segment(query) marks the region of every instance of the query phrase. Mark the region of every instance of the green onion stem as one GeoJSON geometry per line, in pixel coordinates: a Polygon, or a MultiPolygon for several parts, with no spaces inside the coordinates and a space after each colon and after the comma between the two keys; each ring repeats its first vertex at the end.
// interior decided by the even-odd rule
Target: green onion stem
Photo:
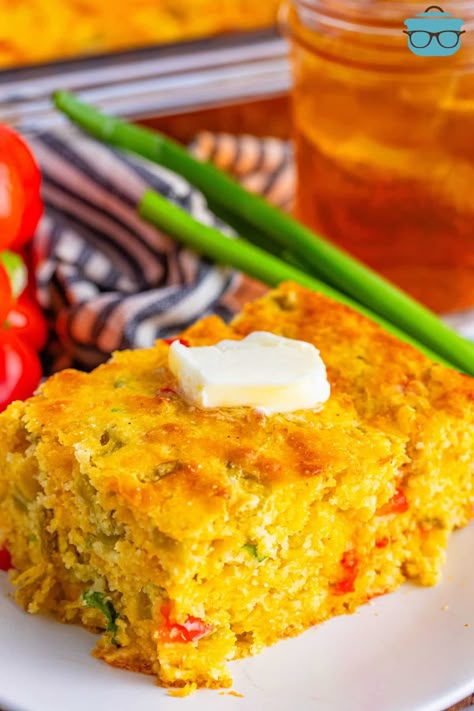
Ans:
{"type": "Polygon", "coordinates": [[[208,206],[211,211],[224,222],[233,228],[239,236],[252,243],[269,253],[304,270],[304,268],[291,253],[279,246],[266,235],[256,230],[252,225],[219,204],[215,204],[212,200],[207,200],[208,206]]]}
{"type": "Polygon", "coordinates": [[[434,353],[398,328],[323,282],[238,237],[226,237],[216,229],[199,223],[186,212],[152,190],[146,191],[139,205],[139,213],[144,219],[191,248],[221,264],[233,267],[271,286],[275,286],[284,281],[290,280],[323,294],[358,311],[378,323],[395,336],[412,345],[434,360],[452,367],[452,364],[434,353]]]}
{"type": "MultiPolygon", "coordinates": [[[[196,161],[183,147],[160,134],[101,113],[67,92],[57,92],[54,96],[55,105],[75,122],[98,139],[138,154],[179,174],[202,191],[207,198],[238,216],[295,256],[297,261],[305,264],[305,271],[309,271],[366,306],[389,322],[395,324],[421,344],[448,360],[467,373],[474,375],[474,345],[454,332],[430,311],[343,251],[312,232],[290,216],[273,207],[262,198],[247,191],[230,177],[209,163],[196,161]]],[[[267,284],[272,275],[267,274],[267,284]]]]}

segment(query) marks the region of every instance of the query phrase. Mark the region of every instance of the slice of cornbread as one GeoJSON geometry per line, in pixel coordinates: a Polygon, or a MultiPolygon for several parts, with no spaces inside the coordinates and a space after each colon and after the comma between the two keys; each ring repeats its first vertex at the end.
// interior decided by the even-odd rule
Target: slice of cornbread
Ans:
{"type": "Polygon", "coordinates": [[[316,344],[327,366],[332,395],[322,410],[264,417],[250,408],[200,410],[187,404],[176,391],[176,384],[167,366],[168,344],[160,341],[153,349],[116,353],[110,362],[89,374],[68,370],[55,375],[28,402],[13,404],[0,418],[0,521],[3,543],[12,552],[17,600],[28,612],[50,611],[60,619],[104,631],[94,654],[116,666],[154,673],[162,685],[214,687],[231,683],[226,661],[249,654],[332,616],[351,611],[374,596],[393,590],[408,578],[427,586],[438,581],[450,532],[471,520],[474,497],[474,380],[434,363],[349,309],[290,283],[248,306],[230,326],[213,317],[202,320],[182,335],[193,345],[209,344],[263,330],[316,344]]]}

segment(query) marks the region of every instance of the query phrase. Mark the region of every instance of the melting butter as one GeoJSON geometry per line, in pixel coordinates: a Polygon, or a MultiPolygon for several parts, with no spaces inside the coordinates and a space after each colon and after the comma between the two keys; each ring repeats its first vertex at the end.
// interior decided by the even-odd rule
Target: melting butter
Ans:
{"type": "Polygon", "coordinates": [[[176,341],[171,344],[169,351],[169,367],[178,380],[182,394],[189,402],[202,408],[212,408],[246,406],[256,408],[264,414],[284,413],[302,409],[312,409],[320,407],[330,396],[330,388],[324,363],[317,349],[310,343],[286,338],[262,331],[252,333],[240,341],[225,340],[213,346],[187,347],[176,341]]]}

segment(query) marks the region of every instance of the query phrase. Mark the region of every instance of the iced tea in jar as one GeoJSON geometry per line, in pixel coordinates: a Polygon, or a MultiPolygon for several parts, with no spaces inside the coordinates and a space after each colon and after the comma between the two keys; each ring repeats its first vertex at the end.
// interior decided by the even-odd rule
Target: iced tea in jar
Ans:
{"type": "Polygon", "coordinates": [[[291,41],[294,82],[293,109],[298,175],[297,214],[303,221],[365,262],[437,312],[457,311],[474,305],[474,2],[446,2],[444,7],[383,0],[294,0],[286,7],[285,22],[291,41]]]}

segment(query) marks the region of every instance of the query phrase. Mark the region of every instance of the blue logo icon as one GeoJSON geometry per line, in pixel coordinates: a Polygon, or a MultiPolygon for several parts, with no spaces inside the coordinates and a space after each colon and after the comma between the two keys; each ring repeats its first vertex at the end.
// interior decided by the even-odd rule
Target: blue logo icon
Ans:
{"type": "Polygon", "coordinates": [[[437,6],[430,6],[424,12],[406,20],[404,24],[408,28],[403,32],[408,35],[408,47],[415,54],[419,56],[447,56],[455,54],[461,46],[461,36],[465,31],[461,29],[465,22],[445,12],[442,8],[437,6]]]}

